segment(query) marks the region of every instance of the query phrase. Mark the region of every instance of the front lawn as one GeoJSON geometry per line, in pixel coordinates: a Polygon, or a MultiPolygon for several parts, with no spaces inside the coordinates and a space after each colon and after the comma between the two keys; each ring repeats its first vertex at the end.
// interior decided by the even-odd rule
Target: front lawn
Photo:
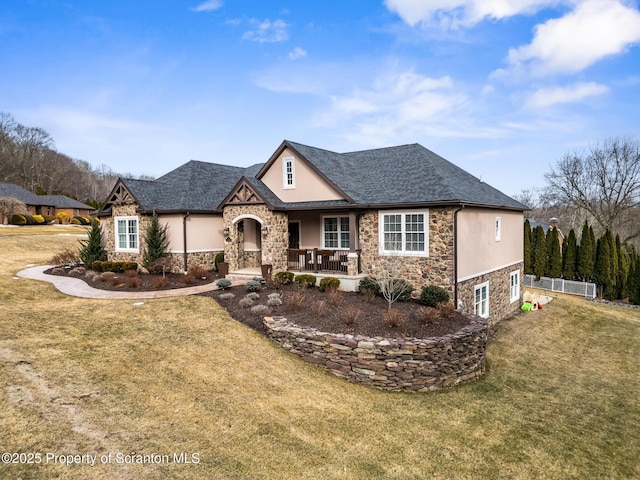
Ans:
{"type": "Polygon", "coordinates": [[[5,233],[0,233],[0,443],[3,452],[112,455],[112,463],[72,466],[55,463],[32,465],[0,465],[0,478],[368,479],[479,478],[502,479],[640,478],[640,315],[638,311],[588,303],[577,298],[560,297],[540,311],[523,314],[503,323],[488,348],[488,371],[482,379],[444,392],[425,394],[387,393],[348,383],[302,361],[233,319],[210,299],[200,296],[132,302],[77,299],[65,296],[46,283],[13,278],[28,263],[44,263],[62,247],[77,245],[77,237],[5,233]],[[170,464],[116,465],[115,454],[170,455],[170,464]],[[198,463],[174,464],[173,453],[197,453],[198,463]]]}

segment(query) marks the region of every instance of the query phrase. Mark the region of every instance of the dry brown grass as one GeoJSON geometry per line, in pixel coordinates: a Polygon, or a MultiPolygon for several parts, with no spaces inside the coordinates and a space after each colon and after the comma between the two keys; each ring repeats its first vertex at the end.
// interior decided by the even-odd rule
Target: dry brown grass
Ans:
{"type": "Polygon", "coordinates": [[[299,360],[258,334],[232,320],[208,298],[198,297],[146,300],[142,306],[132,301],[90,300],[67,297],[46,283],[12,278],[27,263],[43,263],[59,248],[73,245],[78,239],[4,236],[0,230],[0,443],[4,451],[70,453],[148,453],[197,452],[201,461],[199,465],[107,465],[68,467],[60,465],[0,465],[0,478],[74,478],[295,479],[420,479],[424,478],[493,479],[639,478],[640,445],[640,313],[588,303],[576,298],[560,297],[541,311],[522,314],[503,324],[488,349],[488,372],[481,380],[437,394],[392,394],[348,383],[299,360]]]}

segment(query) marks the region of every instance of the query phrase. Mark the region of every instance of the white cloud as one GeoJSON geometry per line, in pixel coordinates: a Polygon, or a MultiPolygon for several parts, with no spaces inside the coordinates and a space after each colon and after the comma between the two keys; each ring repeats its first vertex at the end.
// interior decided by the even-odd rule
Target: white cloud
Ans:
{"type": "MultiPolygon", "coordinates": [[[[256,29],[245,32],[242,38],[248,40],[260,43],[276,43],[286,41],[289,36],[287,30],[288,25],[282,20],[276,20],[272,22],[268,19],[267,19],[258,24],[256,29]]],[[[254,19],[252,23],[258,23],[254,19]]]]}
{"type": "Polygon", "coordinates": [[[528,72],[535,76],[542,76],[559,73],[569,74],[578,72],[606,57],[624,52],[630,46],[640,42],[640,12],[616,0],[586,0],[578,4],[574,10],[563,17],[550,20],[536,27],[533,41],[529,44],[510,50],[508,55],[509,69],[496,72],[498,76],[528,72]]]}
{"type": "Polygon", "coordinates": [[[288,54],[289,59],[293,61],[307,56],[307,51],[303,49],[300,47],[295,47],[293,51],[288,54]]]}
{"type": "Polygon", "coordinates": [[[324,127],[340,129],[342,136],[361,144],[379,145],[403,140],[412,141],[423,136],[428,132],[434,133],[437,129],[439,135],[447,136],[460,127],[450,120],[462,112],[467,101],[466,95],[456,90],[450,77],[431,78],[409,71],[379,77],[370,89],[358,89],[346,94],[332,95],[330,109],[315,117],[315,122],[324,127]]]}
{"type": "Polygon", "coordinates": [[[546,7],[565,3],[569,0],[427,0],[385,0],[385,4],[388,9],[396,13],[409,25],[413,27],[419,24],[426,25],[438,24],[443,27],[456,28],[460,26],[471,26],[486,19],[501,19],[521,14],[529,14],[546,7]]]}
{"type": "Polygon", "coordinates": [[[193,8],[192,9],[193,11],[200,12],[214,11],[222,7],[223,3],[221,0],[208,0],[193,8]]]}
{"type": "Polygon", "coordinates": [[[541,88],[530,95],[526,102],[526,106],[532,108],[544,108],[563,103],[571,103],[579,101],[589,97],[605,94],[610,91],[607,86],[593,82],[580,82],[578,83],[564,87],[555,87],[541,88]]]}

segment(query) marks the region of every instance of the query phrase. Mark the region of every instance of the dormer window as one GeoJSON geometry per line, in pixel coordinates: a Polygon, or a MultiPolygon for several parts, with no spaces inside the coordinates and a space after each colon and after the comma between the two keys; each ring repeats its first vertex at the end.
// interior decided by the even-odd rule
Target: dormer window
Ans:
{"type": "Polygon", "coordinates": [[[286,157],[282,159],[283,173],[283,189],[295,189],[295,172],[294,157],[286,157]]]}

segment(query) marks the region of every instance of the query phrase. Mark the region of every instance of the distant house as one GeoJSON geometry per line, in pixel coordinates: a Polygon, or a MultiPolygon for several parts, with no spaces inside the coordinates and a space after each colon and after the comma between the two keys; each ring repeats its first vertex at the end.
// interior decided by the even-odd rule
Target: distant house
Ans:
{"type": "Polygon", "coordinates": [[[335,276],[341,279],[341,289],[355,290],[361,277],[381,275],[393,269],[418,288],[433,284],[443,286],[462,309],[498,321],[519,308],[523,255],[523,211],[528,208],[418,144],[346,153],[337,153],[285,140],[265,163],[246,168],[191,161],[153,181],[119,179],[99,214],[102,218],[104,240],[111,260],[142,260],[144,233],[154,210],[167,227],[174,270],[186,270],[190,264],[212,265],[216,254],[223,251],[231,272],[271,265],[274,271],[312,272],[318,276],[335,276]]]}
{"type": "Polygon", "coordinates": [[[538,221],[532,218],[526,218],[529,222],[531,230],[532,231],[538,226],[542,227],[546,235],[550,229],[555,228],[558,230],[558,235],[561,244],[564,239],[564,235],[559,226],[559,219],[555,217],[551,217],[548,222],[538,221]]]}
{"type": "Polygon", "coordinates": [[[96,211],[93,207],[63,195],[37,195],[15,184],[0,182],[0,197],[14,198],[25,204],[27,209],[27,213],[34,215],[39,215],[55,217],[60,212],[66,212],[71,218],[75,216],[81,216],[86,217],[91,215],[96,211]]]}

